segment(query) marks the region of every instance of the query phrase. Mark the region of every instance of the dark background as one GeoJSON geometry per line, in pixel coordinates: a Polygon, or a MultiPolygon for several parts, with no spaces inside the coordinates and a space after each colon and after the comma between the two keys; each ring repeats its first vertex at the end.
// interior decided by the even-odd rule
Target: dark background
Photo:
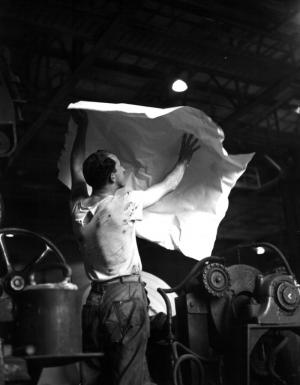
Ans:
{"type": "MultiPolygon", "coordinates": [[[[47,235],[62,251],[74,269],[74,276],[79,280],[81,262],[77,246],[72,233],[68,209],[68,191],[57,179],[57,161],[63,146],[69,116],[66,107],[71,101],[84,100],[118,103],[128,103],[159,107],[187,105],[201,109],[223,128],[226,136],[224,145],[229,153],[257,152],[254,159],[230,196],[229,209],[219,228],[214,254],[221,254],[228,248],[240,243],[259,241],[272,241],[286,253],[296,273],[300,274],[299,251],[299,146],[300,142],[298,105],[300,105],[300,5],[298,1],[260,0],[243,1],[153,0],[132,1],[111,0],[88,1],[52,0],[44,1],[0,0],[0,85],[5,85],[14,108],[16,140],[11,125],[0,125],[0,191],[3,197],[2,227],[21,227],[47,235]],[[175,94],[170,89],[170,84],[179,74],[188,80],[189,88],[184,94],[175,94]]],[[[139,244],[145,269],[166,279],[172,285],[181,280],[194,263],[177,252],[167,251],[141,240],[139,244]]],[[[10,253],[13,260],[25,262],[36,254],[35,245],[23,246],[17,237],[10,253]]],[[[7,102],[1,94],[3,105],[7,102]]]]}

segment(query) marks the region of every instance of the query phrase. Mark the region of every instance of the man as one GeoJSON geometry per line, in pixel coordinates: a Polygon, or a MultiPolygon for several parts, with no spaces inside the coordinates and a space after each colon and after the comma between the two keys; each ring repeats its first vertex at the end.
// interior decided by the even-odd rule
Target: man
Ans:
{"type": "Polygon", "coordinates": [[[193,154],[199,148],[198,141],[191,135],[184,135],[177,164],[161,183],[152,186],[144,191],[126,191],[125,186],[125,171],[116,155],[103,150],[97,151],[84,160],[87,123],[87,114],[83,111],[73,109],[72,116],[77,126],[77,132],[71,154],[71,206],[74,229],[78,239],[84,259],[85,270],[91,282],[91,291],[83,308],[82,315],[83,348],[84,352],[104,352],[104,358],[85,362],[82,366],[82,385],[142,385],[151,384],[145,356],[149,330],[149,320],[147,312],[147,299],[140,275],[142,269],[141,262],[136,242],[135,221],[142,220],[142,210],[155,203],[178,186],[193,154]],[[88,195],[86,183],[92,187],[92,194],[88,195]]]}

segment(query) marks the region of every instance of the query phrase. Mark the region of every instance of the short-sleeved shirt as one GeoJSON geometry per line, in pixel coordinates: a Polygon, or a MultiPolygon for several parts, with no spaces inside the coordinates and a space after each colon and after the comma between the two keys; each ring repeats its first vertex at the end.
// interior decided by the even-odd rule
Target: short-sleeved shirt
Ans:
{"type": "Polygon", "coordinates": [[[143,191],[127,191],[123,188],[117,190],[115,194],[98,197],[94,195],[76,202],[73,207],[72,214],[73,221],[84,257],[84,264],[88,277],[92,280],[103,281],[120,276],[140,273],[142,269],[140,257],[136,242],[135,221],[142,220],[143,210],[143,191]]]}

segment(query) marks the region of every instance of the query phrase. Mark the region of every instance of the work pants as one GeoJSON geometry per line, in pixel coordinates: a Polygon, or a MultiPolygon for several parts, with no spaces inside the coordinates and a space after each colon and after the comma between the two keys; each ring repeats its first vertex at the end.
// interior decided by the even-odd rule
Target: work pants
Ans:
{"type": "Polygon", "coordinates": [[[144,283],[140,282],[119,282],[101,285],[96,290],[92,288],[82,311],[83,352],[104,352],[104,357],[90,359],[83,362],[81,368],[82,385],[151,385],[145,354],[149,335],[149,319],[147,311],[147,298],[144,287],[144,283]]]}

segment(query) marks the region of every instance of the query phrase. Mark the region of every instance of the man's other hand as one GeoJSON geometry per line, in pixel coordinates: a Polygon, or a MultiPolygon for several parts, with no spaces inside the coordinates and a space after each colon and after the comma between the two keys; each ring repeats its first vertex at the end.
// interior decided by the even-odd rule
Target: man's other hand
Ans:
{"type": "Polygon", "coordinates": [[[195,152],[201,147],[199,143],[199,141],[194,135],[185,133],[182,138],[181,147],[180,149],[178,163],[185,163],[188,165],[194,153],[195,152]]]}

